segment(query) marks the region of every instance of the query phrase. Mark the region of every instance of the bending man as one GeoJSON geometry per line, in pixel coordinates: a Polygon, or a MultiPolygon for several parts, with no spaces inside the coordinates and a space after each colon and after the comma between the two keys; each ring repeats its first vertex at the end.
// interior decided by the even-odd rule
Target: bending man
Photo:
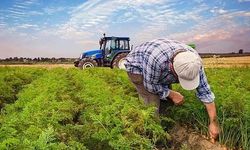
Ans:
{"type": "Polygon", "coordinates": [[[197,97],[203,102],[206,107],[207,112],[209,116],[210,122],[209,127],[209,132],[212,139],[216,139],[219,132],[219,128],[217,122],[216,108],[214,101],[215,96],[211,90],[209,85],[202,65],[202,61],[200,57],[196,51],[190,47],[184,44],[174,40],[162,39],[158,39],[148,42],[146,42],[134,48],[127,56],[125,64],[127,72],[129,77],[136,87],[137,91],[142,98],[146,104],[155,104],[158,109],[156,110],[159,112],[160,99],[165,100],[170,99],[177,105],[181,105],[184,101],[184,97],[178,92],[169,89],[169,86],[174,83],[180,83],[183,89],[188,90],[197,89],[197,97]]]}

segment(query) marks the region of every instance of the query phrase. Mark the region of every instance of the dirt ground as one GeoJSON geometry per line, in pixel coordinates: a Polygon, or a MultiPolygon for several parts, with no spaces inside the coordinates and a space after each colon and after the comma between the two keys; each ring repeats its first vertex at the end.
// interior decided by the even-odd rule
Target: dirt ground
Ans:
{"type": "MultiPolygon", "coordinates": [[[[228,57],[222,58],[224,57],[216,57],[218,56],[211,58],[203,58],[203,61],[205,68],[215,68],[240,67],[250,67],[250,56],[236,57],[228,57]]],[[[10,65],[4,65],[0,64],[0,67],[10,66],[11,67],[34,67],[51,68],[61,67],[66,68],[73,68],[74,66],[73,62],[72,64],[36,64],[28,65],[30,64],[10,65]]]]}
{"type": "Polygon", "coordinates": [[[204,137],[199,134],[192,131],[192,129],[188,129],[188,127],[187,126],[183,126],[177,125],[170,131],[170,135],[172,136],[172,144],[173,146],[169,149],[174,150],[227,150],[227,148],[226,147],[221,145],[217,142],[214,144],[204,137]]]}
{"type": "MultiPolygon", "coordinates": [[[[168,133],[171,135],[171,141],[166,145],[170,146],[169,150],[227,150],[227,148],[226,147],[219,144],[218,142],[214,143],[213,143],[208,139],[199,133],[195,132],[195,130],[190,127],[186,126],[188,125],[182,126],[178,124],[175,124],[168,133]]],[[[169,112],[174,105],[175,104],[171,101],[161,101],[160,108],[160,114],[163,116],[168,116],[165,114],[169,114],[169,112]]],[[[160,150],[165,150],[167,149],[163,146],[158,148],[160,150]]]]}

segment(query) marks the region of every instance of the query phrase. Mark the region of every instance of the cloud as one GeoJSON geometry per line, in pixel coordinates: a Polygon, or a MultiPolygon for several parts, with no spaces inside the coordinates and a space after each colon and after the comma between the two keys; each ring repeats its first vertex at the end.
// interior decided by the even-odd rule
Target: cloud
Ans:
{"type": "Polygon", "coordinates": [[[25,16],[25,13],[22,11],[14,9],[9,9],[8,12],[9,12],[11,16],[16,16],[21,17],[25,16]]]}
{"type": "Polygon", "coordinates": [[[195,41],[201,41],[216,40],[222,40],[227,39],[231,37],[231,33],[228,31],[222,30],[224,29],[220,29],[218,30],[214,30],[214,31],[202,34],[194,35],[193,38],[195,41]]]}
{"type": "Polygon", "coordinates": [[[29,11],[27,14],[31,16],[44,15],[44,13],[39,11],[29,11]]]}
{"type": "MultiPolygon", "coordinates": [[[[226,38],[218,39],[220,38],[212,39],[217,36],[214,35],[207,40],[199,41],[198,46],[198,51],[201,52],[225,52],[229,53],[234,52],[238,52],[239,49],[243,49],[246,52],[250,52],[249,45],[250,33],[250,29],[248,28],[242,28],[238,29],[233,29],[228,32],[228,37],[226,38]]],[[[219,31],[216,35],[221,36],[219,31]]]]}
{"type": "Polygon", "coordinates": [[[51,36],[39,33],[28,34],[24,33],[16,34],[9,34],[9,31],[7,31],[1,30],[0,39],[0,51],[1,55],[0,58],[13,57],[17,56],[20,57],[33,57],[31,58],[38,57],[78,57],[78,55],[82,50],[82,46],[70,40],[64,40],[54,36],[51,36]],[[35,38],[38,37],[40,38],[35,38]]]}
{"type": "Polygon", "coordinates": [[[6,28],[7,24],[6,23],[0,22],[0,29],[2,29],[6,28]]]}
{"type": "Polygon", "coordinates": [[[26,0],[24,1],[15,1],[13,5],[14,6],[12,6],[5,11],[9,14],[5,16],[6,21],[8,19],[12,19],[14,18],[16,20],[24,20],[24,18],[28,18],[29,16],[36,15],[41,15],[43,14],[37,11],[29,11],[29,7],[30,8],[35,4],[37,4],[37,0],[26,0]]]}
{"type": "Polygon", "coordinates": [[[194,0],[194,2],[199,3],[203,3],[205,1],[203,0],[194,0]]]}
{"type": "Polygon", "coordinates": [[[198,45],[199,52],[213,52],[217,51],[224,52],[236,52],[240,47],[246,51],[250,51],[249,46],[250,40],[250,27],[249,23],[250,19],[249,16],[249,12],[245,11],[228,11],[227,13],[213,17],[196,25],[187,32],[181,33],[171,34],[171,38],[179,40],[186,43],[193,42],[198,45]],[[239,25],[238,18],[243,19],[239,25]],[[242,24],[245,20],[246,24],[242,24]]]}
{"type": "MultiPolygon", "coordinates": [[[[127,36],[131,37],[131,42],[135,45],[145,41],[157,38],[166,37],[179,40],[183,42],[196,42],[201,51],[223,49],[221,43],[225,45],[225,50],[230,51],[248,43],[250,38],[245,34],[249,34],[250,23],[250,13],[247,9],[235,8],[229,9],[221,1],[216,1],[216,6],[203,0],[184,1],[180,0],[108,0],[110,1],[96,0],[86,1],[74,7],[60,6],[51,6],[44,7],[36,0],[28,0],[26,1],[16,1],[13,6],[5,10],[0,10],[0,38],[7,38],[8,36],[13,39],[19,40],[16,45],[23,43],[19,48],[26,48],[26,43],[32,43],[29,49],[39,49],[39,55],[42,54],[42,50],[47,51],[52,51],[57,50],[57,53],[52,54],[59,55],[61,50],[66,54],[70,54],[69,50],[74,49],[71,56],[75,55],[82,51],[87,49],[98,48],[98,41],[100,36],[105,32],[107,36],[127,36]],[[56,18],[55,20],[50,19],[55,16],[64,18],[56,18]],[[38,22],[45,18],[41,26],[38,22]],[[34,6],[39,6],[39,9],[32,9],[34,6]],[[232,45],[226,42],[231,42],[237,46],[232,45]],[[44,44],[47,40],[51,44],[44,44]],[[246,38],[243,41],[239,36],[246,38]],[[11,19],[11,23],[7,22],[11,19]],[[47,21],[45,17],[48,17],[47,21]]],[[[46,53],[51,55],[52,53],[46,53]]]]}
{"type": "Polygon", "coordinates": [[[32,24],[21,24],[23,25],[19,25],[18,28],[24,28],[22,29],[33,28],[38,28],[38,25],[32,24]]]}
{"type": "Polygon", "coordinates": [[[162,27],[164,23],[168,22],[174,24],[179,21],[179,22],[183,21],[173,17],[173,10],[170,8],[172,4],[171,5],[170,1],[168,5],[161,5],[164,3],[168,3],[169,0],[157,0],[159,1],[151,0],[117,0],[119,1],[112,0],[108,1],[96,0],[91,0],[93,1],[88,1],[79,6],[74,8],[70,13],[71,18],[64,24],[58,29],[61,37],[68,38],[75,38],[71,35],[76,35],[75,39],[79,39],[78,35],[82,35],[77,32],[84,32],[82,33],[90,32],[93,36],[101,33],[106,32],[112,28],[119,28],[119,24],[124,24],[129,23],[133,24],[135,23],[138,25],[134,28],[141,28],[140,24],[145,24],[142,30],[145,31],[149,28],[157,28],[162,27]],[[168,19],[172,19],[169,22],[168,19]],[[76,32],[74,33],[68,33],[70,32],[76,32]]]}
{"type": "Polygon", "coordinates": [[[210,10],[210,12],[215,14],[215,15],[219,14],[223,14],[227,13],[227,10],[221,8],[215,7],[214,8],[210,10]]]}
{"type": "Polygon", "coordinates": [[[250,2],[250,0],[238,0],[238,2],[250,2]]]}
{"type": "MultiPolygon", "coordinates": [[[[232,30],[239,29],[243,28],[242,26],[242,24],[240,24],[237,22],[239,17],[246,20],[246,22],[249,22],[249,12],[245,11],[231,11],[233,12],[228,12],[222,15],[212,17],[212,18],[204,20],[201,21],[194,26],[188,31],[184,33],[182,33],[172,34],[172,37],[177,38],[185,37],[183,38],[186,39],[189,37],[188,39],[192,40],[194,36],[196,39],[197,40],[206,40],[206,38],[211,37],[215,38],[215,39],[219,38],[220,39],[224,39],[228,36],[231,31],[232,30]],[[221,34],[221,36],[218,35],[221,34]]],[[[249,28],[250,26],[249,24],[246,24],[245,28],[249,28]]]]}
{"type": "MultiPolygon", "coordinates": [[[[146,5],[150,5],[161,4],[168,1],[164,0],[156,0],[158,1],[154,0],[128,0],[127,2],[131,4],[132,2],[132,5],[138,5],[136,6],[146,5]]],[[[126,3],[126,1],[124,0],[122,1],[126,3]]]]}
{"type": "Polygon", "coordinates": [[[13,8],[20,9],[24,9],[28,8],[27,5],[23,5],[23,3],[17,3],[13,5],[13,8]]]}
{"type": "Polygon", "coordinates": [[[112,13],[116,11],[119,7],[119,2],[113,1],[106,1],[104,2],[100,0],[96,0],[92,1],[88,1],[77,7],[70,12],[70,14],[71,18],[66,23],[62,24],[57,33],[59,33],[61,37],[65,38],[69,38],[78,39],[87,32],[91,32],[86,35],[91,35],[92,35],[99,32],[100,33],[104,32],[107,28],[108,26],[104,24],[106,24],[112,20],[108,17],[110,17],[112,13]]]}
{"type": "Polygon", "coordinates": [[[175,9],[176,6],[185,5],[185,2],[178,0],[174,1],[170,0],[161,0],[157,1],[153,0],[116,0],[118,1],[111,0],[109,1],[93,0],[92,1],[88,1],[76,7],[69,12],[70,16],[70,19],[59,27],[50,32],[64,39],[71,39],[77,41],[75,42],[88,45],[88,44],[82,41],[89,41],[92,39],[94,43],[101,34],[107,32],[111,35],[119,33],[127,33],[124,31],[118,31],[125,29],[134,31],[126,34],[125,35],[133,38],[133,43],[137,44],[143,41],[161,37],[167,37],[181,39],[188,41],[205,41],[211,39],[215,39],[222,40],[230,38],[231,35],[227,29],[240,27],[236,22],[236,17],[245,17],[242,19],[247,20],[250,12],[244,11],[229,10],[222,7],[215,6],[211,10],[211,6],[206,5],[203,0],[198,0],[194,1],[196,7],[189,7],[181,9],[175,9]],[[215,15],[208,18],[200,14],[209,13],[209,12],[215,15]]]}
{"type": "Polygon", "coordinates": [[[51,15],[57,13],[61,12],[67,9],[65,8],[67,7],[47,7],[43,9],[44,13],[51,15]]]}
{"type": "Polygon", "coordinates": [[[141,13],[145,16],[147,16],[146,22],[143,24],[147,25],[143,28],[142,28],[138,36],[139,39],[148,40],[156,38],[165,37],[170,37],[168,36],[174,34],[177,32],[183,31],[184,28],[192,28],[191,23],[194,24],[202,21],[204,19],[203,18],[200,14],[203,12],[207,11],[209,8],[206,6],[201,4],[201,5],[195,8],[190,8],[186,10],[179,10],[173,9],[174,6],[180,4],[178,3],[169,3],[167,6],[160,7],[159,6],[157,10],[151,8],[147,9],[142,9],[142,11],[146,11],[141,13]]]}

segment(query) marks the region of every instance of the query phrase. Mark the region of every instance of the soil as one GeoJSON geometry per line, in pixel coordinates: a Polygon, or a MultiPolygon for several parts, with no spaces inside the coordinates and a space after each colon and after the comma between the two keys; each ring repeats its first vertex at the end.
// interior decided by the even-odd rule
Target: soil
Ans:
{"type": "MultiPolygon", "coordinates": [[[[171,130],[167,132],[171,135],[171,141],[167,144],[170,150],[227,150],[227,148],[226,147],[221,145],[217,142],[214,143],[210,142],[211,141],[200,134],[194,131],[195,130],[187,126],[182,126],[178,124],[175,124],[171,130]]],[[[170,100],[166,101],[161,101],[160,108],[160,114],[164,116],[167,114],[169,114],[171,107],[175,106],[174,105],[172,101],[170,100]]],[[[163,150],[167,149],[163,146],[160,149],[158,146],[158,149],[163,150]]]]}
{"type": "Polygon", "coordinates": [[[218,142],[214,143],[210,142],[209,140],[197,133],[185,126],[175,125],[175,126],[170,132],[171,138],[172,136],[171,146],[170,150],[227,150],[227,148],[219,144],[218,142]]]}

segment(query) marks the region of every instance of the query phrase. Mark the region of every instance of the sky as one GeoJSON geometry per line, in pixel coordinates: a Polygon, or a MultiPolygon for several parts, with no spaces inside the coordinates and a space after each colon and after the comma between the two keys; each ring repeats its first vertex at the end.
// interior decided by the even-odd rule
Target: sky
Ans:
{"type": "Polygon", "coordinates": [[[99,40],[105,32],[107,36],[123,36],[130,37],[132,45],[136,46],[144,42],[160,38],[165,38],[178,40],[185,43],[195,43],[199,53],[210,53],[215,52],[220,53],[237,52],[242,49],[246,52],[250,52],[250,0],[151,0],[0,0],[0,58],[15,57],[58,57],[77,58],[84,50],[99,49],[99,40]]]}

